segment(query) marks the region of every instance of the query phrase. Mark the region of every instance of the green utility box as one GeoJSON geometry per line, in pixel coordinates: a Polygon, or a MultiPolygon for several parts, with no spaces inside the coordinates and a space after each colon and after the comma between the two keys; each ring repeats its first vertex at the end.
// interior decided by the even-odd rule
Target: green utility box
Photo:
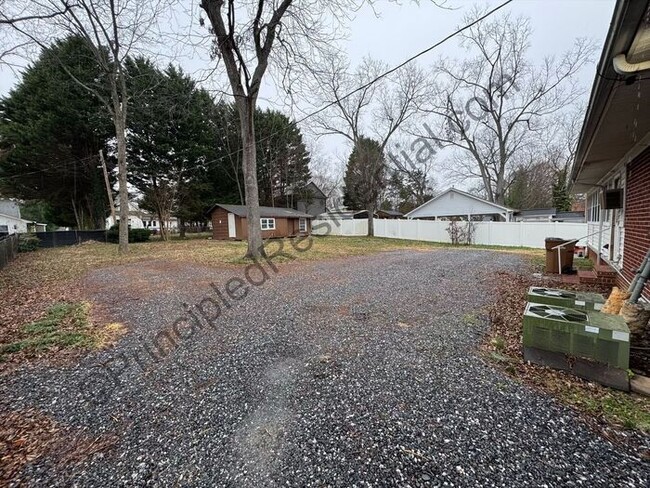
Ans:
{"type": "Polygon", "coordinates": [[[570,371],[578,376],[612,387],[629,391],[629,382],[627,372],[629,365],[629,329],[621,316],[605,314],[595,311],[585,311],[545,304],[528,303],[524,312],[523,327],[524,360],[538,364],[570,371]]]}
{"type": "Polygon", "coordinates": [[[529,302],[541,304],[545,304],[571,308],[579,310],[593,310],[597,311],[601,310],[605,302],[604,298],[600,295],[596,293],[579,292],[533,286],[529,288],[527,298],[529,302]]]}

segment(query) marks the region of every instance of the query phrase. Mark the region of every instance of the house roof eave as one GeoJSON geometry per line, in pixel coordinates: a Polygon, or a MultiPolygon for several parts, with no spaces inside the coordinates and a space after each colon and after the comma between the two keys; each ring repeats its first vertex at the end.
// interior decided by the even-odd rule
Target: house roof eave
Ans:
{"type": "MultiPolygon", "coordinates": [[[[471,194],[452,187],[444,191],[416,208],[405,214],[405,217],[410,218],[410,216],[422,208],[439,199],[448,193],[453,192],[457,193],[475,200],[489,205],[494,207],[502,212],[511,213],[516,211],[513,209],[499,205],[471,194]]],[[[501,213],[496,211],[493,213],[501,213]]]]}
{"type": "Polygon", "coordinates": [[[602,133],[607,124],[603,124],[603,119],[612,106],[617,104],[611,100],[620,96],[625,86],[626,77],[621,75],[615,70],[613,62],[614,57],[623,53],[627,53],[635,38],[640,21],[650,6],[650,0],[633,1],[627,0],[617,0],[608,32],[597,68],[588,104],[579,137],[571,175],[572,191],[577,193],[586,191],[592,186],[597,185],[597,180],[615,166],[626,151],[617,157],[596,159],[590,154],[599,133],[602,133]],[[587,169],[589,157],[593,166],[588,172],[594,173],[587,178],[582,174],[587,169]]]}

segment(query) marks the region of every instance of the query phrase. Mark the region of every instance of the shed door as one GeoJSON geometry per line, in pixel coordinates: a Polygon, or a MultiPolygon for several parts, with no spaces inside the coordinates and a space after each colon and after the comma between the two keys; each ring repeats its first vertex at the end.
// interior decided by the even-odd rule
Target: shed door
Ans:
{"type": "Polygon", "coordinates": [[[236,228],[235,215],[232,213],[228,213],[228,230],[229,238],[236,238],[236,228]]]}

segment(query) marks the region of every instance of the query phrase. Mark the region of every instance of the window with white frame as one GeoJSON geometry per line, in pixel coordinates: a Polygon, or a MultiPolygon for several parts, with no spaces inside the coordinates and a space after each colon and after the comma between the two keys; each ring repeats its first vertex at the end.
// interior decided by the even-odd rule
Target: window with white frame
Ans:
{"type": "Polygon", "coordinates": [[[588,198],[588,221],[592,222],[596,222],[600,220],[600,198],[599,191],[591,194],[588,198]]]}
{"type": "Polygon", "coordinates": [[[307,230],[307,222],[306,218],[299,218],[299,231],[302,232],[306,232],[307,230]]]}
{"type": "Polygon", "coordinates": [[[261,230],[275,230],[275,218],[262,218],[260,219],[261,225],[261,230]]]}

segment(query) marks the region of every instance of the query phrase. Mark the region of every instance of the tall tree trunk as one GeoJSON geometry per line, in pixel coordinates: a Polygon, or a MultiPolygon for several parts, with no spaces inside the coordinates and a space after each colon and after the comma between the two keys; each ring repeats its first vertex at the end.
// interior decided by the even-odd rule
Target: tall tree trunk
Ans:
{"type": "Polygon", "coordinates": [[[244,176],[245,190],[245,199],[247,210],[248,245],[246,258],[255,259],[262,257],[264,253],[263,243],[261,233],[259,202],[259,193],[257,177],[256,160],[256,149],[254,123],[254,102],[247,98],[240,99],[236,100],[240,117],[242,140],[242,164],[244,176]]]}
{"type": "Polygon", "coordinates": [[[160,234],[161,238],[164,242],[168,240],[168,236],[166,224],[165,215],[163,211],[158,206],[157,213],[156,211],[159,220],[160,234]]]}
{"type": "Polygon", "coordinates": [[[119,241],[118,250],[120,254],[125,254],[129,252],[128,239],[129,201],[127,183],[126,143],[126,131],[125,114],[120,104],[116,104],[114,117],[116,133],[117,145],[118,179],[120,208],[119,237],[119,241]]]}
{"type": "Polygon", "coordinates": [[[81,230],[82,229],[81,224],[82,226],[77,209],[74,198],[71,198],[72,207],[75,218],[77,229],[81,230]]]}
{"type": "Polygon", "coordinates": [[[374,217],[375,203],[368,205],[367,211],[368,213],[368,229],[367,236],[374,236],[374,217]]]}
{"type": "Polygon", "coordinates": [[[180,218],[178,219],[179,231],[179,236],[182,240],[183,239],[186,237],[185,220],[184,218],[180,218]]]}

